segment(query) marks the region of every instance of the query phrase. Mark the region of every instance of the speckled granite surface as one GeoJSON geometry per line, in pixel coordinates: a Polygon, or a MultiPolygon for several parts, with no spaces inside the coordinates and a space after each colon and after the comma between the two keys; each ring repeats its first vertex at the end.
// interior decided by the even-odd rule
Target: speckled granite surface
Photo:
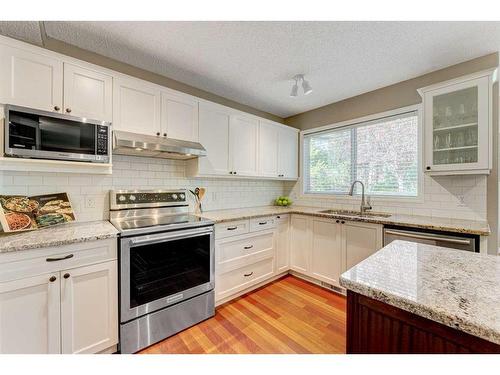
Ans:
{"type": "Polygon", "coordinates": [[[47,228],[28,232],[14,234],[4,235],[0,237],[0,253],[12,252],[37,248],[64,245],[69,244],[116,237],[118,232],[114,226],[107,221],[96,221],[92,222],[79,222],[55,226],[51,228],[47,228]]]}
{"type": "Polygon", "coordinates": [[[340,279],[340,284],[347,289],[459,330],[495,343],[500,345],[500,257],[402,241],[395,241],[344,273],[340,279]]]}
{"type": "Polygon", "coordinates": [[[383,217],[358,217],[335,215],[318,212],[326,209],[325,208],[298,206],[285,207],[273,206],[264,206],[251,208],[219,210],[203,212],[200,216],[213,220],[217,223],[266,216],[291,213],[310,215],[321,217],[341,218],[354,221],[358,221],[374,223],[398,225],[412,227],[447,231],[461,233],[465,233],[483,235],[489,235],[490,231],[488,223],[484,221],[475,221],[446,218],[405,215],[401,215],[395,214],[387,218],[383,217]]]}

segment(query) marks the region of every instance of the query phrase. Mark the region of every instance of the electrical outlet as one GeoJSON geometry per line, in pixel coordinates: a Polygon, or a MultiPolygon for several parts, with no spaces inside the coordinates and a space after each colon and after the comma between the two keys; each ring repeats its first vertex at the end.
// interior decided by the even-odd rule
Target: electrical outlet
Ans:
{"type": "Polygon", "coordinates": [[[85,200],[85,207],[88,208],[95,208],[96,206],[96,201],[94,197],[86,197],[85,200]]]}

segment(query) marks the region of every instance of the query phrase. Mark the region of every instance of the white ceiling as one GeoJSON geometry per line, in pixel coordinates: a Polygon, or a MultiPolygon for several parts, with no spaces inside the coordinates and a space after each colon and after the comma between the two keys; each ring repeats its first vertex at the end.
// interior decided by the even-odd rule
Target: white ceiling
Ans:
{"type": "MultiPolygon", "coordinates": [[[[45,28],[48,36],[138,67],[158,73],[199,88],[282,117],[286,117],[417,76],[460,62],[500,50],[500,22],[101,22],[45,22],[45,28]],[[314,90],[311,95],[289,98],[293,75],[304,72],[314,90]]],[[[0,22],[0,33],[24,38],[36,43],[39,38],[35,22],[10,23],[0,22]]]]}

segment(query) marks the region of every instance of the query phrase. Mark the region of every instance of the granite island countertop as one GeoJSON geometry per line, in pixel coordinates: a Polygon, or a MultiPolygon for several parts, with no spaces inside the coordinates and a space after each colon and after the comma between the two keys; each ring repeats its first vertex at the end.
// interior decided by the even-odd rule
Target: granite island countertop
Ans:
{"type": "Polygon", "coordinates": [[[394,241],[341,275],[340,284],[348,290],[388,304],[417,315],[495,343],[500,345],[500,257],[403,241],[394,241]]]}
{"type": "Polygon", "coordinates": [[[396,225],[461,233],[473,234],[486,236],[490,234],[490,229],[487,221],[475,221],[450,218],[432,217],[412,215],[391,214],[389,217],[373,216],[358,217],[324,213],[320,213],[326,208],[317,207],[299,206],[284,207],[276,206],[264,206],[247,208],[206,211],[199,215],[212,220],[218,223],[275,215],[291,213],[330,218],[340,218],[352,221],[358,221],[383,224],[388,225],[396,225]]]}
{"type": "Polygon", "coordinates": [[[105,239],[116,237],[118,232],[114,226],[108,221],[95,221],[91,222],[78,222],[59,225],[52,227],[27,232],[12,234],[5,234],[0,237],[0,254],[10,252],[55,246],[60,246],[74,243],[105,239]]]}

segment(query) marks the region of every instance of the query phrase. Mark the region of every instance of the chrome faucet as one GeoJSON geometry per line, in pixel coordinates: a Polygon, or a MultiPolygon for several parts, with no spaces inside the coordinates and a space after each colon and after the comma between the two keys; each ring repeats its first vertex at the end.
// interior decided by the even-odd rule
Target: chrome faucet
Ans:
{"type": "Polygon", "coordinates": [[[362,194],[360,208],[360,214],[363,215],[365,211],[373,209],[370,203],[370,199],[369,196],[367,201],[365,201],[365,188],[363,183],[359,180],[355,180],[352,184],[349,193],[350,196],[353,196],[354,192],[354,187],[356,183],[357,183],[361,184],[362,190],[362,194]]]}

